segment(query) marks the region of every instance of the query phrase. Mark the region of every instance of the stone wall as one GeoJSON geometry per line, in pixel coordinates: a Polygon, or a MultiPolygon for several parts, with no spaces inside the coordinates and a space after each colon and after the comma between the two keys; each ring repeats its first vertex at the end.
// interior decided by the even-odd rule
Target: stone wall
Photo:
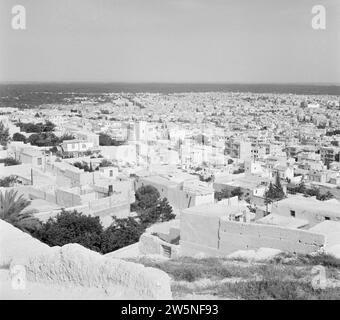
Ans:
{"type": "Polygon", "coordinates": [[[180,241],[181,247],[181,251],[183,255],[194,256],[199,253],[216,256],[224,256],[238,250],[243,250],[258,249],[262,247],[278,249],[284,251],[306,254],[317,251],[323,247],[326,241],[324,235],[319,234],[304,230],[292,229],[276,226],[242,222],[230,221],[225,217],[202,215],[182,212],[180,225],[181,233],[181,237],[180,241]]]}
{"type": "Polygon", "coordinates": [[[263,225],[255,223],[248,223],[229,221],[225,218],[220,218],[219,241],[219,250],[228,253],[238,250],[242,250],[257,249],[262,247],[278,249],[280,250],[305,254],[314,252],[322,248],[325,243],[325,236],[304,230],[292,229],[270,225],[263,225]]]}

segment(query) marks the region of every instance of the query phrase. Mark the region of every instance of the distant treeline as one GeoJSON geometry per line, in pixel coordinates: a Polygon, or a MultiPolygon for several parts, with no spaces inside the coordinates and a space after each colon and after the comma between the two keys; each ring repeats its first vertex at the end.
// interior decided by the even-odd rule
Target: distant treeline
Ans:
{"type": "Polygon", "coordinates": [[[336,129],[332,131],[328,131],[326,134],[326,136],[340,135],[340,129],[336,129]]]}
{"type": "Polygon", "coordinates": [[[94,94],[85,93],[65,92],[61,93],[57,91],[58,86],[53,87],[46,87],[46,90],[50,90],[49,92],[43,91],[41,87],[37,84],[35,85],[0,85],[0,104],[9,107],[23,109],[27,109],[39,107],[39,106],[49,104],[57,104],[69,105],[79,103],[79,98],[88,98],[90,94],[91,99],[97,100],[101,102],[110,102],[111,98],[100,93],[94,94]]]}
{"type": "Polygon", "coordinates": [[[56,125],[50,121],[46,121],[45,123],[26,123],[18,122],[17,125],[20,129],[20,131],[28,133],[35,133],[50,132],[55,130],[56,125]]]}

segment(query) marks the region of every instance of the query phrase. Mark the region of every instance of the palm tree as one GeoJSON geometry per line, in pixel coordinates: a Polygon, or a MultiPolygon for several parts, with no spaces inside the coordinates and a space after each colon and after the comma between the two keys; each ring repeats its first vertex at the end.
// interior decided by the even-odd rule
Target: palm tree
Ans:
{"type": "Polygon", "coordinates": [[[32,210],[23,211],[30,205],[31,201],[25,199],[23,195],[18,196],[18,191],[14,191],[13,189],[4,193],[0,192],[0,218],[5,221],[24,231],[28,231],[33,229],[37,226],[38,220],[31,215],[35,212],[32,210]]]}
{"type": "Polygon", "coordinates": [[[1,146],[6,147],[10,139],[9,129],[7,126],[6,128],[4,124],[1,120],[0,125],[0,145],[3,145],[1,146]]]}

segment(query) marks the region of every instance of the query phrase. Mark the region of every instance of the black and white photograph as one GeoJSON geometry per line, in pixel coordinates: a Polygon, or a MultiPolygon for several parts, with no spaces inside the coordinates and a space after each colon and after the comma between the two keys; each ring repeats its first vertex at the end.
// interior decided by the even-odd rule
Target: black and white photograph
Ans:
{"type": "Polygon", "coordinates": [[[0,300],[87,300],[112,300],[112,315],[140,318],[161,318],[167,315],[207,315],[214,318],[225,313],[232,300],[340,300],[340,0],[0,0],[0,300]]]}

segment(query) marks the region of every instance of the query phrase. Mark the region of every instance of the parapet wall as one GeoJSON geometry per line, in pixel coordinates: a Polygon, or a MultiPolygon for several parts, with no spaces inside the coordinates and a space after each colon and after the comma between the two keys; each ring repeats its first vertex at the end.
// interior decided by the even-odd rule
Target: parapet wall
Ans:
{"type": "Polygon", "coordinates": [[[218,249],[228,253],[238,250],[242,250],[257,249],[262,247],[279,249],[279,250],[306,254],[314,252],[322,248],[325,243],[325,236],[304,230],[292,229],[270,225],[265,225],[254,223],[248,223],[229,221],[225,218],[220,218],[219,239],[219,245],[218,249]]]}
{"type": "Polygon", "coordinates": [[[277,249],[284,251],[306,254],[320,250],[325,244],[326,240],[324,235],[319,234],[304,230],[286,228],[277,226],[243,222],[229,221],[227,217],[223,217],[192,214],[182,212],[180,225],[181,231],[181,251],[183,255],[194,256],[199,253],[217,256],[224,256],[239,250],[245,250],[258,249],[262,247],[277,249]]]}

